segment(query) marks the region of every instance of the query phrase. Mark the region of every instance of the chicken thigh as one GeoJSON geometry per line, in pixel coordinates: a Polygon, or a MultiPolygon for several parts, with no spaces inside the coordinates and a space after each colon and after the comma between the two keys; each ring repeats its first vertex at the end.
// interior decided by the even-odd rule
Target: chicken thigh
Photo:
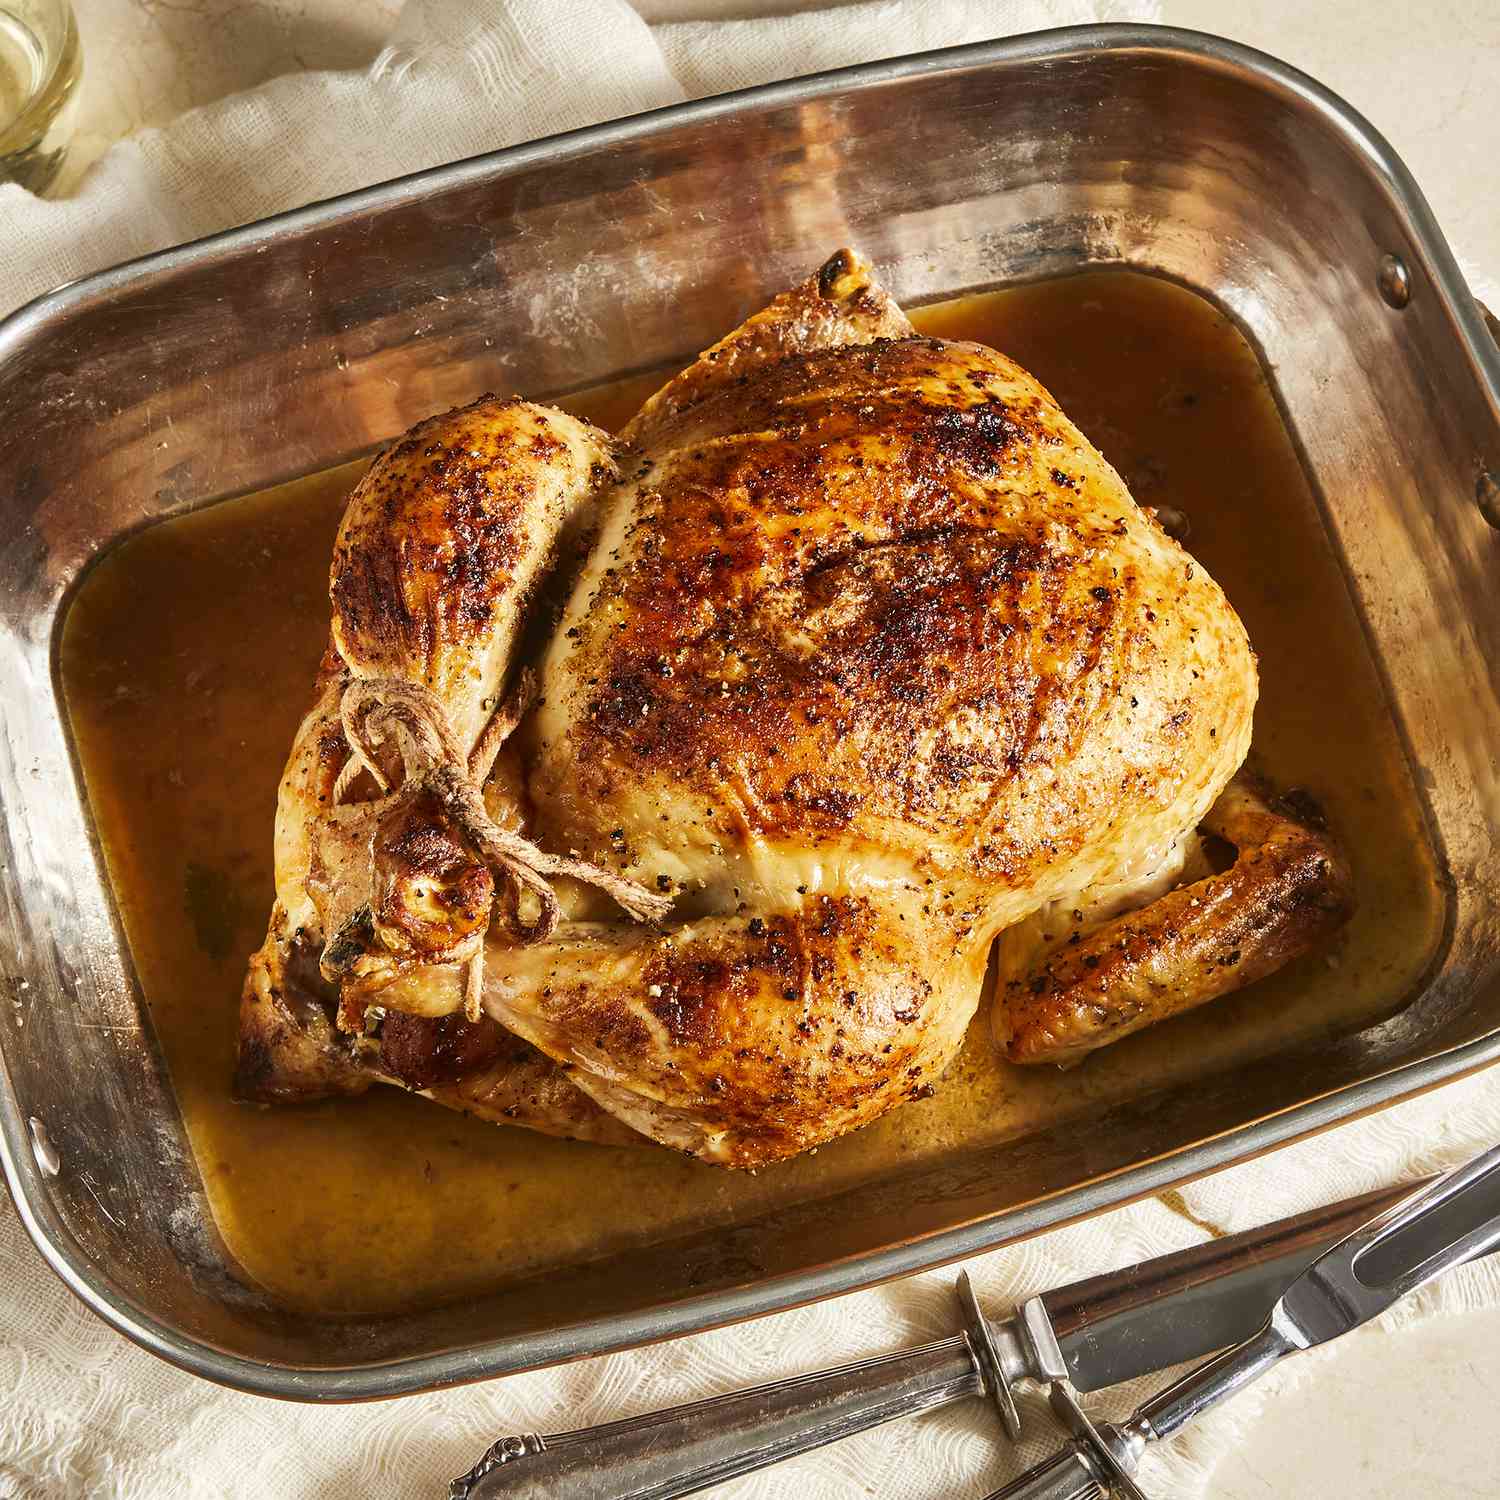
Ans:
{"type": "Polygon", "coordinates": [[[811,1148],[933,1089],[975,1013],[995,937],[1057,910],[1079,913],[1063,958],[1011,944],[1011,973],[997,994],[996,1036],[1013,1061],[1061,1061],[1258,976],[1319,939],[1348,915],[1347,871],[1326,834],[1235,776],[1249,747],[1257,672],[1243,627],[1213,579],[1130,498],[1122,481],[1031,376],[990,348],[918,337],[857,256],[844,250],[666,385],[615,442],[569,417],[513,402],[436,417],[379,462],[353,499],[333,566],[334,633],[319,695],[282,787],[277,908],[242,1003],[241,1092],[278,1099],[398,1081],[457,1107],[587,1139],[650,1138],[719,1164],[751,1168],[811,1148]],[[514,643],[537,578],[581,528],[593,537],[540,661],[535,709],[514,643]],[[1204,820],[1240,851],[1233,867],[1171,891],[1204,820]]]}

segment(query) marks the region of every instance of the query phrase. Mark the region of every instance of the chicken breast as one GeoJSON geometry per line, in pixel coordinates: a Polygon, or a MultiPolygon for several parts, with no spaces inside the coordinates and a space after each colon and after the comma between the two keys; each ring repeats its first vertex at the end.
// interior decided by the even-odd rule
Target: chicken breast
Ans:
{"type": "Polygon", "coordinates": [[[654,402],[635,426],[647,456],[609,500],[599,539],[543,666],[544,700],[529,729],[536,837],[677,893],[676,923],[657,933],[614,922],[574,926],[532,947],[491,942],[485,1010],[549,1055],[574,1065],[577,1085],[644,1133],[712,1160],[751,1166],[814,1146],[931,1087],[956,1049],[976,1006],[994,936],[1052,898],[1154,862],[1206,814],[1248,749],[1257,682],[1248,639],[1216,583],[1133,503],[1117,475],[1028,374],[989,348],[907,336],[864,268],[846,255],[776,310],[787,329],[815,328],[817,346],[789,354],[755,322],[745,346],[721,346],[654,402]],[[843,302],[853,309],[845,322],[803,312],[843,302]]]}

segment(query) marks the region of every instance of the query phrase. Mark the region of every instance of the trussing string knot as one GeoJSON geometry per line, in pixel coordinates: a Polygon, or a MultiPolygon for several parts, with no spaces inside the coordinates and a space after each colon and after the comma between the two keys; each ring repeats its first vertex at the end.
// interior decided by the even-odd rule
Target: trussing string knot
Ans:
{"type": "MultiPolygon", "coordinates": [[[[382,795],[392,794],[392,787],[375,754],[377,747],[394,740],[405,770],[400,795],[427,793],[434,797],[474,849],[500,878],[497,883],[508,893],[506,919],[511,932],[522,944],[543,941],[555,930],[561,913],[550,879],[566,876],[597,887],[638,921],[657,920],[668,914],[673,901],[623,876],[582,859],[551,854],[517,832],[500,827],[489,815],[481,788],[502,743],[516,727],[534,690],[534,680],[527,673],[487,726],[468,759],[461,754],[442,702],[426,686],[399,678],[355,678],[345,687],[339,712],[351,756],[335,782],[333,801],[340,804],[360,771],[368,771],[382,795]],[[523,923],[519,909],[521,889],[531,890],[540,906],[536,919],[523,923]]],[[[478,1020],[482,964],[482,944],[470,962],[466,976],[466,1014],[478,1020]]]]}

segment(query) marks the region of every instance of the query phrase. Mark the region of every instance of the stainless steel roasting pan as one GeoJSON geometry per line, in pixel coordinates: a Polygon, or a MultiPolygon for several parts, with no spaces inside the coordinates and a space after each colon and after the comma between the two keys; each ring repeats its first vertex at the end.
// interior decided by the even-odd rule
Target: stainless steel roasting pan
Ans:
{"type": "Polygon", "coordinates": [[[1500,374],[1497,350],[1419,191],[1390,147],[1350,108],[1292,68],[1226,41],[1166,29],[1103,27],[1052,32],[830,73],[604,125],[427,172],[120,267],[41,298],[0,326],[0,967],[0,1134],[7,1180],[28,1229],[57,1273],[98,1314],[145,1347],[205,1377],[269,1395],[322,1400],[387,1396],[636,1345],[838,1293],[1007,1242],[1200,1174],[1482,1067],[1500,1055],[1500,535],[1500,374]],[[490,389],[557,392],[694,352],[750,306],[844,241],[858,243],[907,303],[1093,266],[1125,265],[1172,277],[1219,303],[1259,348],[1312,479],[1415,774],[1447,901],[1445,939],[1418,989],[1384,1022],[1115,1109],[1087,1130],[1046,1131],[963,1158],[917,1182],[887,1179],[747,1225],[640,1250],[464,1306],[376,1320],[315,1322],[287,1314],[241,1283],[218,1242],[118,927],[63,720],[55,660],[59,621],[80,571],[116,538],[155,519],[331,465],[367,450],[432,410],[490,389]]]}

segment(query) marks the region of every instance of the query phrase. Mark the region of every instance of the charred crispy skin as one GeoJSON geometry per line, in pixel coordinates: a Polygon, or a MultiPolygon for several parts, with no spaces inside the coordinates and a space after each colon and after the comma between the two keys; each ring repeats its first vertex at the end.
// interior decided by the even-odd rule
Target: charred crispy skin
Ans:
{"type": "Polygon", "coordinates": [[[485,397],[469,406],[423,422],[378,458],[352,495],[338,535],[330,578],[332,629],[312,708],[299,731],[282,781],[276,828],[276,891],[294,929],[321,934],[327,908],[339,900],[326,890],[322,914],[308,888],[316,841],[326,833],[337,778],[350,756],[339,707],[351,679],[403,678],[440,697],[455,738],[466,750],[473,747],[497,706],[511,666],[515,637],[536,586],[554,560],[593,519],[592,498],[615,473],[615,445],[606,435],[571,416],[517,400],[485,397]]]}
{"type": "Polygon", "coordinates": [[[339,530],[330,577],[333,647],[348,671],[366,678],[397,677],[421,683],[443,700],[455,737],[468,746],[475,742],[496,707],[493,701],[511,666],[515,635],[538,581],[573,533],[593,520],[589,498],[616,474],[616,444],[606,434],[564,413],[520,400],[490,397],[422,422],[380,456],[356,489],[339,530]]]}
{"type": "Polygon", "coordinates": [[[997,1013],[1006,1057],[1017,1063],[1071,1063],[1093,1049],[1255,981],[1331,935],[1353,915],[1352,878],[1343,855],[1326,831],[1286,804],[1274,805],[1243,772],[1232,781],[1203,821],[1203,829],[1236,848],[1236,859],[1228,870],[1182,886],[1138,911],[1065,939],[1051,959],[1008,985],[997,1013]]]}
{"type": "MultiPolygon", "coordinates": [[[[336,709],[350,673],[406,674],[451,709],[457,739],[472,747],[508,668],[524,587],[515,573],[488,605],[491,626],[458,639],[471,595],[459,525],[413,481],[391,479],[344,529],[336,562],[334,649],[283,789],[278,841],[282,934],[252,965],[246,1006],[260,1004],[289,941],[323,943],[335,926],[345,1025],[387,1008],[372,1073],[450,1105],[590,1139],[648,1137],[718,1164],[752,1168],[816,1146],[932,1089],[974,1015],[995,936],[1061,904],[1173,882],[1185,845],[1206,817],[1242,850],[1200,921],[1189,889],[1131,919],[1147,944],[1102,1002],[1070,976],[1060,1017],[1008,996],[1000,1031],[1017,1058],[1068,1057],[1174,1008],[1150,984],[1182,980],[1199,999],[1267,971],[1337,923],[1343,867],[1326,839],[1225,788],[1246,755],[1257,688],[1254,659],[1241,624],[1214,581],[1132,501],[1119,477],[1029,374],[989,348],[918,337],[857,256],[846,250],[714,347],[651,399],[626,430],[625,478],[600,488],[554,452],[527,455],[513,426],[495,463],[507,474],[540,464],[598,530],[540,667],[541,699],[488,792],[539,847],[591,862],[595,876],[675,898],[669,921],[647,926],[565,878],[556,931],[487,927],[481,1024],[445,1016],[462,1002],[457,963],[484,927],[489,890],[444,811],[411,799],[379,826],[318,811],[349,755],[336,709]],[[1238,932],[1239,959],[1204,971],[1204,960],[1238,932]]],[[[283,1049],[317,1086],[342,1087],[313,1044],[372,1049],[334,1036],[326,997],[283,1049]]],[[[479,572],[498,578],[504,549],[491,548],[479,572]]],[[[402,459],[421,470],[433,430],[402,459]]]]}
{"type": "Polygon", "coordinates": [[[915,332],[902,311],[875,281],[869,267],[847,248],[833,254],[812,278],[775,297],[770,304],[697,358],[645,403],[620,436],[625,443],[648,454],[660,443],[663,433],[703,400],[746,381],[779,362],[821,351],[909,337],[915,332]]]}
{"type": "Polygon", "coordinates": [[[711,1161],[750,1165],[784,1157],[855,1127],[902,1099],[926,1097],[959,1042],[973,1008],[951,999],[977,993],[986,955],[949,928],[921,931],[922,951],[911,951],[919,911],[857,895],[821,895],[766,916],[708,916],[647,938],[614,926],[576,927],[545,945],[497,958],[485,998],[489,1011],[550,1055],[574,1063],[573,1082],[642,1133],[711,1161]]]}

